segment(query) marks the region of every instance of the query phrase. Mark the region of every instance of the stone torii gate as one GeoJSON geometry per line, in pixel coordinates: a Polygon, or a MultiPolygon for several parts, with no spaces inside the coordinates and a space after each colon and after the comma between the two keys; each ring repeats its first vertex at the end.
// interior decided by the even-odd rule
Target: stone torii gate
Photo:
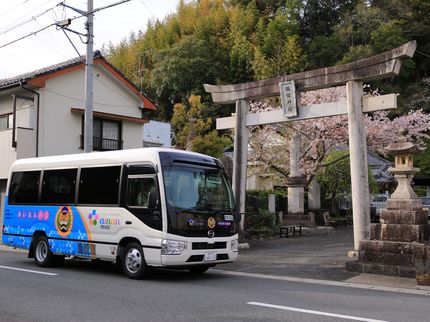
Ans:
{"type": "MultiPolygon", "coordinates": [[[[378,80],[395,76],[399,74],[402,60],[413,56],[416,48],[416,41],[411,41],[401,46],[374,56],[346,64],[313,70],[269,79],[239,84],[225,85],[204,85],[206,91],[211,93],[214,103],[225,104],[236,104],[235,116],[217,119],[217,129],[235,128],[234,146],[233,189],[236,199],[237,207],[240,213],[245,213],[246,170],[248,141],[249,135],[246,127],[254,125],[293,121],[345,114],[348,114],[348,121],[351,173],[352,196],[354,231],[354,249],[358,250],[360,240],[366,240],[370,238],[370,220],[368,172],[366,140],[363,118],[363,113],[384,109],[397,108],[396,95],[392,94],[376,97],[363,97],[363,82],[378,80]],[[294,80],[296,91],[301,92],[342,85],[346,85],[346,101],[298,107],[298,116],[286,117],[282,110],[249,114],[249,101],[267,97],[280,95],[280,83],[294,80]]],[[[243,216],[241,222],[241,230],[245,229],[243,216]]]]}

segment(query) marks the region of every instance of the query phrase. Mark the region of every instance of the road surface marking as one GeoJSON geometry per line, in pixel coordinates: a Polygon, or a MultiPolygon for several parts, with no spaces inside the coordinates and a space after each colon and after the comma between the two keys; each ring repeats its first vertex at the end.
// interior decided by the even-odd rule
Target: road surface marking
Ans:
{"type": "Polygon", "coordinates": [[[52,276],[56,276],[60,274],[46,272],[33,270],[24,269],[20,268],[5,266],[0,265],[0,268],[5,269],[7,269],[12,270],[25,272],[38,274],[52,276]]]}
{"type": "Polygon", "coordinates": [[[282,281],[304,283],[333,286],[347,287],[354,288],[372,290],[393,292],[398,293],[419,295],[430,296],[430,290],[426,289],[417,289],[401,288],[385,286],[372,285],[338,281],[322,280],[305,278],[301,278],[284,276],[278,276],[262,274],[241,272],[216,269],[211,269],[210,272],[216,272],[222,274],[236,276],[265,279],[282,281]]]}
{"type": "Polygon", "coordinates": [[[276,305],[258,302],[249,302],[246,304],[251,305],[265,307],[278,309],[283,310],[296,312],[310,314],[326,316],[351,320],[357,321],[376,322],[386,322],[388,321],[372,319],[360,317],[347,315],[331,313],[327,312],[311,310],[304,309],[292,307],[276,305]]]}

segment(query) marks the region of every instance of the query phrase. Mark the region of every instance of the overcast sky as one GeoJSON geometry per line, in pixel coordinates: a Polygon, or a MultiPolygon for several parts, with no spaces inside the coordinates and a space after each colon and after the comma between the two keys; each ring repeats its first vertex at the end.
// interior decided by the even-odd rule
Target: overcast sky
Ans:
{"type": "MultiPolygon", "coordinates": [[[[57,5],[62,0],[0,0],[0,79],[18,75],[61,62],[79,56],[75,50],[61,30],[57,30],[54,25],[45,30],[9,45],[6,44],[43,28],[55,22],[67,18],[72,18],[80,15],[76,12],[57,5]]],[[[114,44],[118,44],[123,38],[128,36],[132,31],[137,32],[145,29],[148,21],[158,19],[162,20],[165,16],[176,11],[178,0],[133,0],[120,5],[97,12],[94,18],[94,50],[99,49],[110,41],[114,44]]],[[[68,35],[81,55],[85,55],[85,46],[77,35],[69,32],[68,35]]],[[[87,10],[87,0],[63,0],[67,5],[85,11],[87,10]]],[[[84,25],[86,18],[74,19],[70,28],[85,34],[84,25]]],[[[106,6],[121,0],[94,0],[94,9],[106,6]]]]}

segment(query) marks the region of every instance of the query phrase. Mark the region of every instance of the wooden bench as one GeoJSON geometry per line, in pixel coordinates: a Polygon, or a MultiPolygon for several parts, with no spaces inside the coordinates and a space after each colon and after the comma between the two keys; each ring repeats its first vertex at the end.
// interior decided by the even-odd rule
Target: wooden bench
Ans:
{"type": "Polygon", "coordinates": [[[298,233],[300,237],[302,234],[302,225],[289,225],[287,226],[281,226],[280,229],[280,236],[278,237],[284,237],[288,238],[290,233],[291,234],[294,236],[298,233]]]}

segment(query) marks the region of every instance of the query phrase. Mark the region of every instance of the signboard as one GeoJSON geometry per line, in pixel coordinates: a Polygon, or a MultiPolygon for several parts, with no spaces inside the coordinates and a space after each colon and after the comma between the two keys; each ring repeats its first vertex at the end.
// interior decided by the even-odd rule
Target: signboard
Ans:
{"type": "Polygon", "coordinates": [[[297,117],[298,115],[295,86],[294,81],[286,81],[288,82],[279,83],[281,98],[281,102],[284,113],[285,116],[289,118],[297,117]]]}

